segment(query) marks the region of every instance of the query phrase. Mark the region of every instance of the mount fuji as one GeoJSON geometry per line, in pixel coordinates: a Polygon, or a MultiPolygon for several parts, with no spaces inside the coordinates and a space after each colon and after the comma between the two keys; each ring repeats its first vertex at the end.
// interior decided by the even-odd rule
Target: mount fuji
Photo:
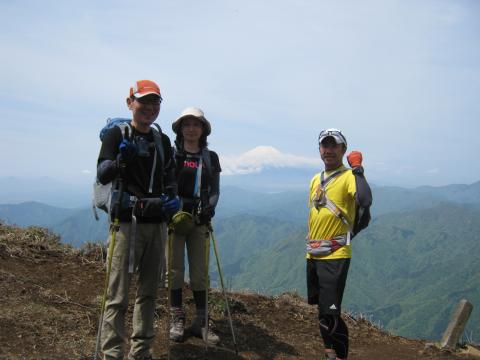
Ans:
{"type": "Polygon", "coordinates": [[[221,156],[220,158],[222,169],[221,181],[222,185],[236,186],[250,190],[254,190],[264,192],[276,192],[290,190],[307,190],[311,177],[322,168],[321,159],[304,157],[282,152],[275,148],[270,146],[259,146],[239,156],[221,156]]]}

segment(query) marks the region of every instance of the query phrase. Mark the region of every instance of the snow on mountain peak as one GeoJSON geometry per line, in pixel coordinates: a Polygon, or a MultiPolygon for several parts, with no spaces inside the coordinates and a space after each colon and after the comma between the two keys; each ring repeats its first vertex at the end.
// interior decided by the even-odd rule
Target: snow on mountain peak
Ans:
{"type": "Polygon", "coordinates": [[[320,158],[309,158],[280,152],[279,150],[271,146],[266,146],[262,145],[254,148],[238,156],[222,156],[220,157],[223,175],[235,175],[261,172],[264,169],[269,167],[280,168],[290,167],[295,168],[318,168],[321,164],[320,158]]]}

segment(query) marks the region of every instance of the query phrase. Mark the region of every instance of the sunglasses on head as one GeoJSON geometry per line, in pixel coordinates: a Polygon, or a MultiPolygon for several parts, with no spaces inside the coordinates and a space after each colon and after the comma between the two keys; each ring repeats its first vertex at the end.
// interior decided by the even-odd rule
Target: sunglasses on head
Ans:
{"type": "Polygon", "coordinates": [[[346,140],[346,139],[340,130],[332,129],[327,129],[329,130],[324,130],[320,132],[318,139],[319,145],[323,139],[330,136],[336,137],[340,137],[343,141],[345,145],[347,143],[346,140]]]}

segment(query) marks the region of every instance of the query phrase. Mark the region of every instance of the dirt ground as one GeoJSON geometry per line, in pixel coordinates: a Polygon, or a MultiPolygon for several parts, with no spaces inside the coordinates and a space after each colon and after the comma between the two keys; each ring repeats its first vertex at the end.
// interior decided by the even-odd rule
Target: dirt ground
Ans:
{"type": "MultiPolygon", "coordinates": [[[[60,245],[57,238],[43,229],[31,228],[24,230],[0,224],[0,359],[93,359],[104,276],[101,250],[97,247],[86,248],[81,251],[60,245]]],[[[238,353],[236,355],[222,294],[212,289],[210,296],[210,313],[215,331],[222,338],[218,346],[206,349],[202,340],[189,336],[182,344],[168,343],[166,335],[168,326],[166,290],[159,287],[155,324],[157,333],[152,351],[155,359],[167,359],[168,350],[172,359],[321,359],[323,350],[318,331],[316,308],[307,305],[304,300],[294,294],[286,294],[276,297],[268,297],[250,293],[228,293],[231,309],[238,353]]],[[[356,319],[344,314],[350,333],[350,359],[366,360],[377,359],[407,360],[412,359],[479,359],[475,356],[457,352],[446,352],[428,346],[422,341],[393,336],[378,329],[366,320],[356,319]]],[[[186,286],[187,328],[192,318],[194,307],[191,293],[186,286]]],[[[127,327],[130,328],[132,306],[127,315],[127,327]]],[[[130,293],[133,299],[134,290],[133,286],[130,293]]]]}

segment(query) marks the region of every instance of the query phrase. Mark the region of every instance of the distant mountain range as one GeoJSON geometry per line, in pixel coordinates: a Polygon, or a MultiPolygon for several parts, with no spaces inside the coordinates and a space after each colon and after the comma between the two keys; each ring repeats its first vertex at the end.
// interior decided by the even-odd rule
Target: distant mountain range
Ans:
{"type": "Polygon", "coordinates": [[[72,215],[76,210],[61,208],[34,201],[31,201],[18,204],[0,204],[0,219],[10,224],[15,224],[21,226],[25,226],[36,225],[46,227],[52,227],[59,222],[62,221],[72,215]]]}
{"type": "Polygon", "coordinates": [[[94,178],[91,183],[75,184],[71,184],[48,177],[29,178],[9,177],[4,177],[0,179],[0,204],[13,204],[34,201],[58,207],[71,208],[86,206],[91,202],[94,178]]]}
{"type": "MultiPolygon", "coordinates": [[[[354,239],[354,254],[344,302],[346,308],[381,322],[387,329],[401,335],[434,339],[439,339],[457,302],[465,297],[475,305],[468,327],[477,341],[480,330],[480,268],[477,263],[480,249],[480,181],[470,185],[451,185],[443,187],[423,187],[412,189],[393,187],[374,187],[373,219],[369,228],[354,239]]],[[[295,290],[305,296],[304,236],[306,232],[307,208],[307,188],[283,192],[261,193],[230,186],[223,186],[214,226],[227,282],[234,289],[247,289],[272,294],[295,290]]],[[[0,219],[23,226],[32,224],[45,226],[61,235],[63,241],[79,246],[86,241],[105,241],[107,234],[106,216],[102,215],[100,222],[95,221],[89,208],[70,209],[55,207],[36,202],[0,206],[0,219]]],[[[212,263],[212,282],[219,280],[212,263]]]]}
{"type": "MultiPolygon", "coordinates": [[[[256,193],[306,192],[312,177],[321,168],[313,166],[318,160],[279,153],[276,149],[268,147],[259,147],[245,154],[230,164],[224,166],[221,178],[222,191],[230,186],[256,193]],[[240,162],[243,158],[245,163],[240,162]],[[256,159],[261,156],[261,160],[256,159]]],[[[0,204],[15,204],[33,201],[64,208],[72,208],[85,207],[91,204],[94,175],[92,175],[91,181],[84,181],[72,184],[47,177],[31,178],[6,177],[0,178],[0,204]]],[[[442,199],[457,202],[478,202],[480,195],[480,181],[470,185],[452,185],[437,187],[423,186],[411,189],[399,187],[375,186],[381,191],[386,190],[397,195],[400,201],[405,193],[409,199],[413,193],[418,202],[442,199]]]]}

